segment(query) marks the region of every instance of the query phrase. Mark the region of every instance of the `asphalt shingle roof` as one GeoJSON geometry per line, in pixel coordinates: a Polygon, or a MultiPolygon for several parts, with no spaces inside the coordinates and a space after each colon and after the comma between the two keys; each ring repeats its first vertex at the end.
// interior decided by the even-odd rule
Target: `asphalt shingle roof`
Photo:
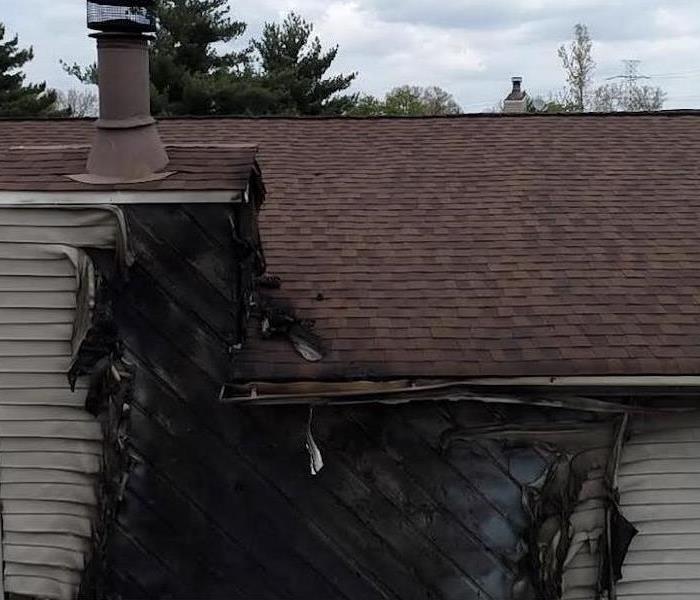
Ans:
{"type": "Polygon", "coordinates": [[[82,144],[60,144],[61,140],[56,140],[53,145],[47,145],[45,139],[41,145],[17,145],[0,141],[0,191],[94,191],[105,187],[112,190],[149,191],[220,191],[245,189],[249,181],[251,170],[255,165],[256,146],[230,145],[180,144],[166,146],[170,161],[167,171],[173,173],[162,180],[137,183],[101,185],[90,185],[72,180],[68,176],[85,173],[89,147],[81,138],[82,144]]]}
{"type": "MultiPolygon", "coordinates": [[[[249,345],[236,361],[240,379],[519,376],[700,374],[700,113],[670,113],[653,115],[583,116],[474,116],[439,119],[167,119],[159,125],[167,142],[243,143],[257,145],[267,191],[262,217],[262,234],[270,272],[283,280],[279,294],[293,303],[300,317],[314,320],[328,351],[321,363],[306,363],[285,340],[261,340],[254,325],[249,345]]],[[[0,144],[89,143],[92,125],[86,121],[0,122],[0,144]]]]}

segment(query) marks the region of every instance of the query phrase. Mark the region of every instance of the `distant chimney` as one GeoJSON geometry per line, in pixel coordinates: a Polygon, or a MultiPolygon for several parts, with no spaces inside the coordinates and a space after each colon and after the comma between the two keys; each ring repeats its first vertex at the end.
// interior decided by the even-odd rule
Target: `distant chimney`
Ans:
{"type": "Polygon", "coordinates": [[[522,89],[522,77],[512,77],[512,90],[504,101],[504,106],[503,113],[523,113],[527,112],[527,94],[522,89]]]}
{"type": "Polygon", "coordinates": [[[88,3],[88,28],[99,31],[91,36],[97,39],[100,111],[95,137],[88,159],[86,176],[80,176],[84,181],[96,183],[137,181],[158,179],[168,175],[162,172],[169,160],[150,110],[149,35],[157,29],[153,9],[154,1],[118,0],[92,0],[88,3]]]}

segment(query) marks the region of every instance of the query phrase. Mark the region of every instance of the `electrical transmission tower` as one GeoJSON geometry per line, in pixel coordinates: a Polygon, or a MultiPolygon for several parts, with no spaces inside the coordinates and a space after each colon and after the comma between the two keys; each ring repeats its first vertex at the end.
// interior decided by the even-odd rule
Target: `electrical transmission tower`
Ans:
{"type": "Polygon", "coordinates": [[[640,60],[633,60],[629,59],[623,61],[624,69],[624,74],[606,78],[606,80],[623,80],[627,85],[632,86],[641,80],[650,80],[652,77],[640,74],[639,71],[640,60]]]}

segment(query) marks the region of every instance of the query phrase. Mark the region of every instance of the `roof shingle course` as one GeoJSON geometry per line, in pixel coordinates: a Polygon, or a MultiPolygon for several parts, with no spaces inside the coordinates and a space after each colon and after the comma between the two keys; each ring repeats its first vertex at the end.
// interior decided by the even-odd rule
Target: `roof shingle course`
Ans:
{"type": "MultiPolygon", "coordinates": [[[[72,143],[67,144],[58,139],[54,145],[46,145],[46,139],[42,145],[0,144],[0,191],[93,191],[103,189],[141,191],[239,191],[245,189],[249,181],[251,170],[254,166],[257,149],[253,146],[174,144],[165,146],[171,160],[167,171],[173,173],[164,179],[149,182],[100,185],[90,185],[73,180],[68,176],[84,174],[90,145],[72,143]]],[[[0,131],[4,123],[0,122],[0,131]]]]}
{"type": "MultiPolygon", "coordinates": [[[[249,343],[235,364],[240,379],[336,379],[340,378],[699,374],[700,365],[700,114],[662,114],[633,116],[527,117],[428,119],[164,119],[159,126],[166,142],[244,143],[258,145],[268,199],[262,215],[262,234],[270,271],[283,279],[279,294],[293,303],[300,317],[312,319],[329,352],[321,363],[305,363],[285,342],[262,340],[253,325],[249,343]]],[[[0,122],[1,143],[86,143],[92,134],[89,121],[21,122],[0,122]]]]}

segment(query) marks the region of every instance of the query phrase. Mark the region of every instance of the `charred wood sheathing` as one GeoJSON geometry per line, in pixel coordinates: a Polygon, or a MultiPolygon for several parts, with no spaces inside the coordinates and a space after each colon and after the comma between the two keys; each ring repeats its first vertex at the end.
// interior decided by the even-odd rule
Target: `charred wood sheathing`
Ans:
{"type": "MultiPolygon", "coordinates": [[[[98,513],[93,532],[93,548],[90,560],[85,570],[79,597],[87,599],[106,599],[112,596],[108,582],[109,540],[117,520],[117,515],[127,483],[132,461],[128,444],[130,407],[132,402],[134,368],[125,360],[123,343],[120,338],[113,310],[113,290],[103,273],[98,270],[95,274],[95,294],[90,326],[82,342],[68,376],[70,385],[74,387],[79,377],[88,376],[89,384],[85,409],[99,420],[103,433],[102,463],[98,488],[98,513]]],[[[114,275],[125,273],[117,268],[110,272],[114,275]]]]}
{"type": "MultiPolygon", "coordinates": [[[[523,513],[529,524],[522,531],[523,552],[518,560],[519,577],[513,582],[512,593],[518,599],[615,598],[615,584],[622,576],[622,566],[627,550],[636,530],[620,512],[617,471],[627,432],[628,414],[643,414],[650,409],[642,406],[573,395],[545,393],[488,392],[454,382],[424,381],[367,382],[263,383],[227,386],[221,395],[225,401],[258,405],[307,403],[317,407],[317,418],[323,420],[323,411],[365,404],[397,404],[429,401],[438,412],[443,410],[440,400],[460,402],[468,413],[480,404],[499,418],[487,425],[446,429],[441,433],[439,447],[447,455],[459,448],[498,455],[514,450],[537,453],[544,465],[537,475],[519,482],[523,513]]],[[[396,412],[406,409],[395,407],[396,412]]]]}

